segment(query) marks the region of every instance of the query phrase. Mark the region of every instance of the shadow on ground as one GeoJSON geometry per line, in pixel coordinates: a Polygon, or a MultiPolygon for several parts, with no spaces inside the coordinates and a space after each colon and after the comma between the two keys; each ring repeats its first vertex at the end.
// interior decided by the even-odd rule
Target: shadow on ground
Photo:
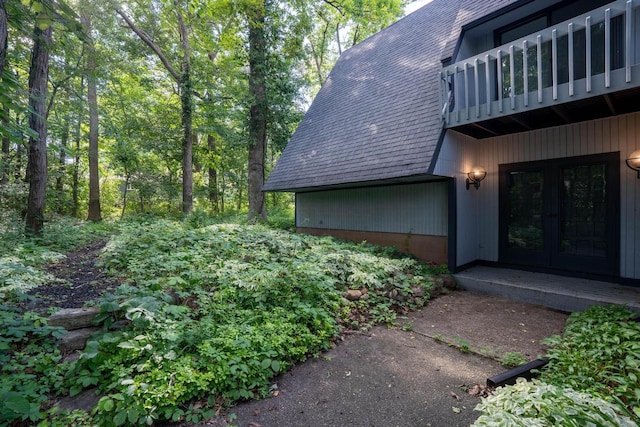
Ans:
{"type": "MultiPolygon", "coordinates": [[[[485,385],[487,378],[506,370],[498,362],[473,351],[498,357],[508,352],[519,352],[530,361],[545,352],[539,340],[562,331],[567,315],[540,307],[462,291],[433,299],[425,308],[400,321],[406,326],[391,329],[379,326],[364,334],[351,336],[331,350],[294,368],[274,380],[275,396],[263,400],[247,402],[228,409],[225,419],[240,427],[308,426],[312,427],[347,426],[425,426],[441,427],[469,426],[480,414],[473,410],[480,399],[465,392],[475,384],[485,385]],[[471,350],[465,353],[445,342],[462,343],[471,350]]],[[[225,420],[220,419],[203,425],[228,425],[225,420]]]]}

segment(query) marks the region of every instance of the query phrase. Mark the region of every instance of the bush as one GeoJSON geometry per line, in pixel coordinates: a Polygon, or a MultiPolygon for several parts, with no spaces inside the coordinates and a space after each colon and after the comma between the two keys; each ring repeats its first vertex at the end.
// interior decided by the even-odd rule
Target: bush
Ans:
{"type": "Polygon", "coordinates": [[[541,379],[556,386],[565,385],[579,391],[589,393],[610,401],[614,401],[613,395],[640,418],[640,323],[632,320],[636,314],[625,308],[614,306],[593,306],[581,313],[573,313],[569,318],[562,337],[556,335],[547,339],[544,343],[553,347],[546,353],[550,363],[542,372],[541,379]]]}
{"type": "Polygon", "coordinates": [[[475,409],[484,412],[472,426],[478,427],[483,426],[527,427],[562,426],[593,426],[604,427],[608,426],[633,427],[638,426],[632,419],[620,413],[620,408],[600,398],[568,388],[562,388],[536,380],[528,382],[520,377],[514,385],[500,388],[492,395],[484,399],[475,409]]]}

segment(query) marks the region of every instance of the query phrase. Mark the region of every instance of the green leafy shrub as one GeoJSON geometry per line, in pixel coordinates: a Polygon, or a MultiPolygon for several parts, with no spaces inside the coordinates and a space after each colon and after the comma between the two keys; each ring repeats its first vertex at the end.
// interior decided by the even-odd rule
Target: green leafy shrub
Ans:
{"type": "Polygon", "coordinates": [[[632,320],[636,314],[625,308],[613,306],[593,306],[581,313],[573,313],[569,318],[562,336],[552,336],[543,342],[551,347],[547,354],[550,363],[542,372],[541,379],[552,384],[569,386],[576,390],[589,393],[610,401],[616,396],[631,411],[640,419],[640,323],[632,320]]]}
{"type": "Polygon", "coordinates": [[[568,388],[563,388],[535,380],[528,382],[520,377],[514,385],[500,388],[476,406],[476,410],[484,412],[472,426],[478,427],[483,426],[520,426],[524,427],[565,426],[590,426],[605,427],[609,426],[630,427],[638,425],[630,418],[620,413],[620,408],[606,401],[602,398],[568,388]]]}
{"type": "Polygon", "coordinates": [[[34,422],[44,417],[43,407],[48,398],[48,393],[64,391],[63,382],[66,366],[60,363],[61,356],[54,340],[66,332],[60,328],[47,326],[46,320],[32,313],[20,313],[17,309],[4,305],[0,305],[0,323],[2,327],[0,334],[0,402],[0,421],[9,422],[15,421],[34,422]]]}
{"type": "Polygon", "coordinates": [[[105,395],[94,410],[94,418],[101,425],[145,424],[159,420],[198,420],[210,415],[217,396],[229,402],[267,395],[272,376],[309,356],[329,347],[342,328],[358,321],[358,327],[367,327],[374,322],[393,322],[397,312],[425,304],[431,284],[425,265],[410,259],[391,259],[381,255],[382,249],[372,246],[338,242],[333,239],[294,234],[261,226],[218,224],[201,226],[206,221],[195,217],[185,222],[153,221],[122,223],[119,235],[110,241],[103,252],[103,263],[113,274],[127,278],[130,284],[103,298],[98,322],[104,326],[103,332],[93,337],[68,377],[72,395],[94,384],[105,395]],[[341,298],[348,289],[367,289],[367,297],[351,304],[341,298]],[[117,322],[127,325],[118,331],[109,328],[117,322]]]}

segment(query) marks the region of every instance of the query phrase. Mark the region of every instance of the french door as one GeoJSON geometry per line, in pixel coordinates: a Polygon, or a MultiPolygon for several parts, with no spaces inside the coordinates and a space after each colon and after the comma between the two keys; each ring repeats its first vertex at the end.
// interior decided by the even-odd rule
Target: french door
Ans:
{"type": "Polygon", "coordinates": [[[500,214],[500,261],[509,264],[611,275],[619,275],[619,152],[600,155],[586,156],[523,163],[499,165],[500,214]]]}

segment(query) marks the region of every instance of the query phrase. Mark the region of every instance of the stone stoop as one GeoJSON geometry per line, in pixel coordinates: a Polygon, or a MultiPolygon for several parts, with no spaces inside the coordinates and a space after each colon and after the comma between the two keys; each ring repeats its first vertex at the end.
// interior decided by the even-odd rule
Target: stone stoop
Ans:
{"type": "Polygon", "coordinates": [[[93,325],[93,321],[99,312],[99,308],[94,307],[90,308],[70,308],[62,309],[52,315],[48,319],[49,326],[57,326],[65,328],[69,332],[63,336],[58,341],[60,351],[64,354],[70,353],[84,348],[90,336],[101,329],[93,325]]]}
{"type": "Polygon", "coordinates": [[[616,305],[625,306],[640,313],[640,288],[612,283],[546,274],[499,268],[477,266],[453,275],[461,288],[473,291],[497,296],[513,300],[547,307],[566,312],[583,311],[591,305],[616,305]]]}

